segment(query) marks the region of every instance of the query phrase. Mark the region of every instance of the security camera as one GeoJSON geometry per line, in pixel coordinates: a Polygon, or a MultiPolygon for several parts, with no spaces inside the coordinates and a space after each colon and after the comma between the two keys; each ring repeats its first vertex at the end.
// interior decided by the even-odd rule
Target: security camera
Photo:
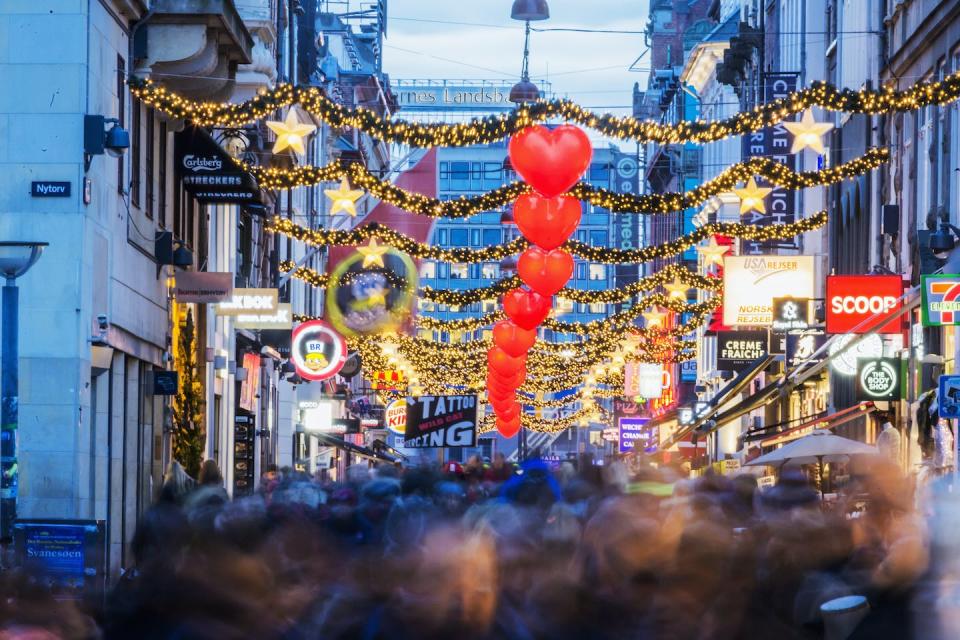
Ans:
{"type": "Polygon", "coordinates": [[[108,328],[108,316],[105,314],[98,314],[97,319],[98,324],[98,328],[102,331],[106,331],[108,328]]]}

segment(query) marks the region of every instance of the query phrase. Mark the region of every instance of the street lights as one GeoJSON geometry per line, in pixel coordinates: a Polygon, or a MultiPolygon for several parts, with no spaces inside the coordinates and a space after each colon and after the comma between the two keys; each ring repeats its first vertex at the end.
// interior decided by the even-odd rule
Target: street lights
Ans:
{"type": "Polygon", "coordinates": [[[530,81],[528,68],[529,54],[530,21],[537,21],[549,19],[549,10],[546,0],[515,0],[511,10],[511,19],[525,21],[525,37],[521,80],[512,87],[508,99],[515,104],[520,104],[537,101],[541,97],[539,90],[535,84],[530,81]]]}
{"type": "Polygon", "coordinates": [[[42,242],[24,242],[0,241],[0,273],[6,280],[2,290],[2,335],[0,341],[2,352],[0,359],[0,540],[9,540],[11,534],[13,521],[16,517],[16,505],[18,485],[17,443],[18,409],[18,291],[16,278],[26,273],[37,260],[48,243],[42,242]]]}

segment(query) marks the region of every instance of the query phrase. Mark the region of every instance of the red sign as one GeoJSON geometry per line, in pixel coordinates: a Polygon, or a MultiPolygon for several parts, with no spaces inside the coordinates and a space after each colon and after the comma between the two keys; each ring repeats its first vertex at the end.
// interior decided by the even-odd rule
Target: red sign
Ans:
{"type": "Polygon", "coordinates": [[[327,323],[321,320],[312,320],[299,325],[292,330],[291,349],[291,357],[297,373],[306,380],[321,381],[331,378],[338,373],[347,359],[347,348],[345,340],[327,323]]]}
{"type": "Polygon", "coordinates": [[[898,314],[902,308],[903,282],[900,275],[836,275],[827,277],[826,288],[826,332],[830,334],[855,333],[860,334],[867,333],[879,326],[876,332],[882,334],[897,334],[902,332],[902,314],[898,314]]]}

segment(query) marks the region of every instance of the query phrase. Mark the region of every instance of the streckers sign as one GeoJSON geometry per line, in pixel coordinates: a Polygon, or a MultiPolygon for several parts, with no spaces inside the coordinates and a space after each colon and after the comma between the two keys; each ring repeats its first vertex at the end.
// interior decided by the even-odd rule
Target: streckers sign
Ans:
{"type": "Polygon", "coordinates": [[[899,313],[902,308],[903,282],[900,275],[836,275],[827,277],[826,288],[826,332],[830,334],[841,334],[848,333],[861,334],[869,332],[879,326],[875,333],[886,334],[897,334],[902,332],[902,314],[899,313]]]}

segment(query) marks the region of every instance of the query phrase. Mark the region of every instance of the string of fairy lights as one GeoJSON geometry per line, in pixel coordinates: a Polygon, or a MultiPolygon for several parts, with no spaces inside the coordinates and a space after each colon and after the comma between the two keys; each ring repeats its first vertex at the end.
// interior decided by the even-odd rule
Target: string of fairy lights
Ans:
{"type": "Polygon", "coordinates": [[[190,100],[149,80],[130,78],[130,92],[146,105],[174,118],[189,120],[197,125],[238,128],[262,119],[280,109],[296,104],[332,128],[353,127],[383,141],[423,148],[439,146],[455,147],[489,143],[506,138],[532,125],[554,119],[570,121],[595,130],[608,137],[665,144],[713,142],[737,135],[752,133],[780,123],[792,116],[813,107],[836,112],[875,114],[911,111],[930,105],[945,105],[960,98],[960,73],[954,73],[941,80],[921,82],[899,91],[889,85],[880,89],[842,89],[825,82],[815,82],[809,87],[722,120],[708,121],[700,120],[666,124],[624,116],[595,113],[568,100],[559,99],[522,105],[508,113],[476,119],[463,123],[419,123],[383,116],[363,107],[350,108],[337,103],[318,88],[281,83],[271,90],[264,90],[242,104],[190,100]]]}
{"type": "MultiPolygon", "coordinates": [[[[498,261],[527,249],[531,244],[522,236],[506,243],[479,248],[445,248],[419,242],[402,233],[376,223],[367,224],[347,231],[332,229],[310,229],[285,218],[273,217],[266,224],[267,230],[287,236],[315,246],[359,246],[376,238],[416,258],[429,259],[459,264],[498,261]]],[[[758,242],[788,239],[824,226],[827,221],[827,212],[822,210],[806,218],[792,223],[758,226],[733,222],[719,222],[709,223],[671,241],[636,249],[623,249],[596,247],[569,239],[562,247],[575,256],[594,263],[613,264],[631,264],[672,257],[692,248],[695,244],[715,235],[720,235],[758,242]]]]}
{"type": "MultiPolygon", "coordinates": [[[[862,156],[836,166],[815,171],[797,172],[771,158],[757,157],[732,165],[707,182],[683,193],[642,194],[618,193],[581,182],[570,190],[569,195],[616,213],[663,214],[701,205],[709,198],[729,191],[738,184],[758,175],[781,188],[796,189],[830,185],[863,175],[889,161],[890,154],[887,148],[870,148],[862,156]]],[[[441,200],[405,190],[372,174],[362,164],[354,163],[345,166],[334,162],[323,167],[297,166],[292,168],[256,166],[240,162],[242,169],[252,174],[262,189],[283,189],[309,186],[348,178],[352,184],[370,193],[377,198],[411,213],[440,218],[465,218],[504,207],[532,189],[524,182],[514,182],[480,195],[441,200]]]]}

